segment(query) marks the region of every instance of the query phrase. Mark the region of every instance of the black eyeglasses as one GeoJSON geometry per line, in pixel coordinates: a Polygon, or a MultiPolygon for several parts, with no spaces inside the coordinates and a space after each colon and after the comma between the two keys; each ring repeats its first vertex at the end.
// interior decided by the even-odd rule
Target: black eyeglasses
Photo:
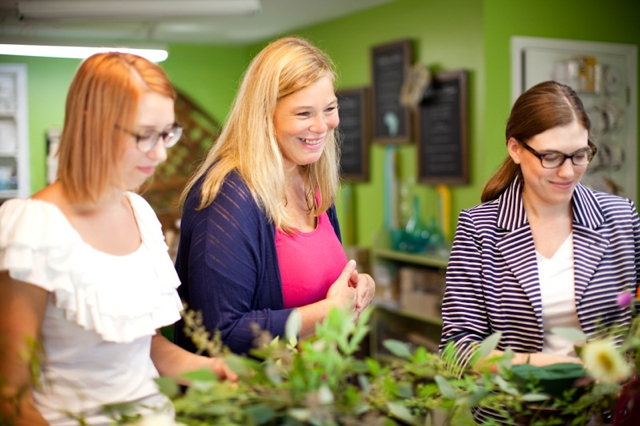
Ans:
{"type": "Polygon", "coordinates": [[[156,132],[156,131],[134,132],[116,125],[117,128],[130,135],[135,137],[138,149],[143,152],[148,152],[154,149],[160,139],[163,141],[165,148],[169,148],[175,145],[180,138],[183,132],[183,128],[175,122],[173,126],[169,131],[156,132]]]}
{"type": "Polygon", "coordinates": [[[566,154],[556,151],[551,151],[543,153],[538,152],[526,144],[518,140],[518,143],[539,159],[543,168],[550,169],[558,168],[563,165],[566,159],[571,159],[573,165],[579,166],[588,165],[597,152],[597,147],[590,141],[588,141],[589,147],[578,150],[571,154],[566,154]]]}

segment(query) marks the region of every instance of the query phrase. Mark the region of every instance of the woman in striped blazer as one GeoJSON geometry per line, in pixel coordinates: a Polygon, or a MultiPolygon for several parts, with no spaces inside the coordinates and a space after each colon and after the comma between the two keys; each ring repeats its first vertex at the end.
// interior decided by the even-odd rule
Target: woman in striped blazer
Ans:
{"type": "Polygon", "coordinates": [[[446,274],[446,289],[442,309],[443,325],[441,349],[450,341],[454,341],[463,362],[467,362],[477,344],[494,332],[501,332],[501,339],[494,355],[501,354],[508,346],[516,353],[513,364],[528,362],[535,365],[545,365],[558,362],[579,362],[572,344],[551,332],[554,327],[571,327],[580,329],[589,336],[613,325],[629,326],[632,309],[619,307],[615,300],[623,290],[636,295],[640,270],[640,220],[634,204],[631,200],[589,189],[579,183],[597,149],[589,140],[590,121],[579,98],[570,87],[549,80],[530,88],[514,104],[506,129],[508,156],[497,173],[485,184],[480,205],[461,211],[446,274]]]}

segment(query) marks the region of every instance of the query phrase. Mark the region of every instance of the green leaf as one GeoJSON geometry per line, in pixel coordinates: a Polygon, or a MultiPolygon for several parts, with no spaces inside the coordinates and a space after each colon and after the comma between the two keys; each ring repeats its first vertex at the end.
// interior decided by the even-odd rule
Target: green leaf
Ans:
{"type": "Polygon", "coordinates": [[[264,424],[270,421],[275,418],[275,414],[274,410],[265,404],[257,404],[245,408],[244,411],[248,417],[250,417],[257,424],[264,424]]]}
{"type": "Polygon", "coordinates": [[[367,395],[370,393],[371,389],[371,385],[366,375],[360,374],[357,376],[359,387],[360,385],[360,390],[363,394],[367,395]]]}
{"type": "Polygon", "coordinates": [[[411,413],[408,408],[403,405],[397,403],[391,402],[387,402],[387,407],[391,416],[410,424],[411,425],[416,425],[417,421],[411,413]]]}
{"type": "Polygon", "coordinates": [[[253,371],[250,360],[246,358],[241,357],[234,354],[229,354],[224,357],[225,362],[228,367],[237,374],[241,376],[248,374],[251,371],[253,371]]]}
{"type": "Polygon", "coordinates": [[[528,393],[522,396],[522,400],[526,402],[537,402],[544,401],[549,399],[549,395],[542,393],[528,393]]]}
{"type": "Polygon", "coordinates": [[[485,388],[480,388],[471,394],[471,395],[468,400],[468,404],[469,406],[474,407],[478,405],[482,399],[483,399],[488,395],[491,393],[485,388]]]}
{"type": "Polygon", "coordinates": [[[158,385],[160,392],[167,396],[167,397],[172,398],[176,397],[179,393],[179,388],[175,381],[168,377],[158,377],[154,380],[158,385]]]}
{"type": "Polygon", "coordinates": [[[288,410],[288,414],[293,418],[301,422],[305,422],[309,421],[311,417],[311,413],[309,409],[297,408],[291,408],[288,410]]]}
{"type": "Polygon", "coordinates": [[[205,368],[203,368],[198,370],[185,373],[180,376],[186,379],[195,382],[215,382],[219,379],[213,372],[205,368]]]}
{"type": "Polygon", "coordinates": [[[456,392],[454,388],[446,379],[439,375],[435,375],[434,379],[438,386],[438,388],[443,397],[450,399],[456,399],[456,392]]]}
{"type": "Polygon", "coordinates": [[[492,334],[486,338],[482,341],[479,347],[478,352],[482,358],[489,356],[492,351],[496,348],[500,340],[501,336],[501,332],[497,332],[492,334]]]}
{"type": "Polygon", "coordinates": [[[400,341],[392,339],[388,339],[383,342],[383,346],[389,350],[392,354],[398,357],[404,358],[408,358],[412,355],[406,343],[400,341]]]}
{"type": "Polygon", "coordinates": [[[585,333],[580,330],[574,328],[562,327],[551,328],[552,333],[562,337],[574,343],[581,343],[586,341],[587,337],[585,333]]]}
{"type": "Polygon", "coordinates": [[[318,399],[321,404],[325,405],[330,404],[334,402],[334,396],[332,392],[328,386],[326,385],[322,385],[318,390],[318,399]]]}
{"type": "Polygon", "coordinates": [[[297,339],[301,330],[302,322],[300,313],[298,309],[293,309],[291,313],[287,319],[285,326],[285,340],[294,346],[297,344],[297,339]],[[296,343],[290,343],[294,341],[296,343]]]}

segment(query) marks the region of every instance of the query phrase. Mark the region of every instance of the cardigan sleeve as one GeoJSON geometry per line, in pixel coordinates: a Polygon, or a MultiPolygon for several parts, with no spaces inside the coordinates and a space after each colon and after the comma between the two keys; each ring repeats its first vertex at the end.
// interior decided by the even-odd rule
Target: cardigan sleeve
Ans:
{"type": "MultiPolygon", "coordinates": [[[[293,309],[283,309],[282,292],[275,249],[273,224],[269,223],[244,183],[237,174],[231,174],[226,180],[212,204],[205,209],[195,210],[196,203],[199,186],[194,188],[185,205],[181,230],[181,239],[176,264],[182,283],[180,294],[190,309],[202,312],[204,324],[209,332],[219,331],[224,344],[237,353],[246,353],[254,346],[255,334],[254,324],[275,336],[284,334],[285,322],[293,309]]],[[[177,333],[177,343],[188,349],[195,349],[177,333]]]]}
{"type": "Polygon", "coordinates": [[[443,350],[449,341],[454,341],[461,364],[467,364],[474,351],[474,347],[490,335],[490,326],[482,288],[484,279],[483,275],[481,257],[481,244],[471,214],[464,210],[460,213],[446,272],[446,288],[443,300],[442,309],[443,328],[439,350],[443,350]]]}

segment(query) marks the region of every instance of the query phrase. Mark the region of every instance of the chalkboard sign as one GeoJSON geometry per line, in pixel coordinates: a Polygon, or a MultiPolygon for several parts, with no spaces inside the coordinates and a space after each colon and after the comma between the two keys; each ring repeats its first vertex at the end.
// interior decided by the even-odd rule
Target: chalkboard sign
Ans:
{"type": "Polygon", "coordinates": [[[469,179],[468,172],[468,152],[467,141],[468,137],[467,120],[467,72],[463,70],[435,74],[418,111],[418,182],[429,184],[467,184],[469,179]]]}
{"type": "Polygon", "coordinates": [[[411,139],[410,111],[399,103],[402,86],[409,73],[411,62],[411,44],[408,39],[372,48],[371,60],[372,74],[373,110],[373,141],[379,143],[408,143],[411,139]]]}
{"type": "Polygon", "coordinates": [[[369,177],[368,150],[370,139],[370,131],[369,88],[358,88],[342,89],[337,93],[339,108],[340,123],[338,130],[342,137],[342,145],[340,162],[341,166],[341,177],[348,181],[367,181],[369,177]]]}

